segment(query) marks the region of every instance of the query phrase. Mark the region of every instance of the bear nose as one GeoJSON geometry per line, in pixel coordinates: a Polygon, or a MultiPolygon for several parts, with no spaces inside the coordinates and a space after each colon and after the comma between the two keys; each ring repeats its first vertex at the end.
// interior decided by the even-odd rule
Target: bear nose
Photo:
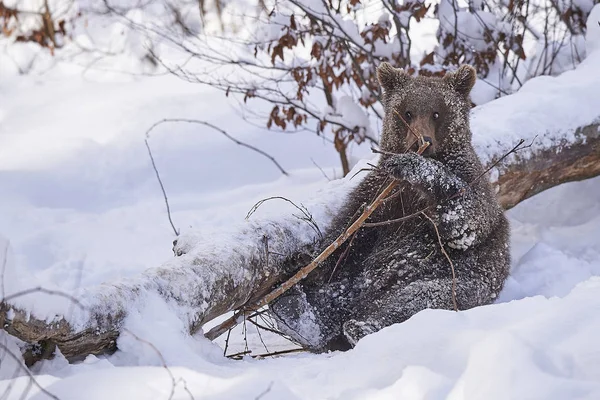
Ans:
{"type": "Polygon", "coordinates": [[[431,137],[425,136],[423,138],[424,142],[426,142],[430,145],[434,144],[433,143],[433,141],[431,137]]]}

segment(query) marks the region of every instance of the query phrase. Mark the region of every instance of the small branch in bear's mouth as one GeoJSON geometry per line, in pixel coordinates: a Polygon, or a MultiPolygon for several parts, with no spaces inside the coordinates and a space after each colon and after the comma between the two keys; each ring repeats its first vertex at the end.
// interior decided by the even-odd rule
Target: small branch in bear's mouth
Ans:
{"type": "MultiPolygon", "coordinates": [[[[468,183],[470,187],[509,155],[528,148],[532,146],[537,136],[537,134],[529,145],[523,146],[522,145],[525,141],[524,139],[520,139],[518,143],[510,150],[493,163],[475,178],[468,183]]],[[[388,225],[403,222],[419,215],[431,209],[431,206],[427,206],[420,210],[408,215],[399,218],[377,222],[368,222],[362,225],[368,228],[388,225]]],[[[464,194],[464,190],[460,190],[454,195],[444,199],[437,205],[439,205],[456,198],[464,194]]],[[[372,149],[375,153],[385,153],[379,150],[372,149]]],[[[388,154],[394,154],[393,152],[388,154]]]]}
{"type": "MultiPolygon", "coordinates": [[[[408,123],[400,114],[397,110],[394,110],[394,112],[398,117],[415,137],[418,144],[418,149],[417,151],[420,155],[426,149],[429,144],[430,143],[425,142],[423,135],[415,131],[408,123]]],[[[413,147],[414,143],[413,143],[407,148],[409,149],[413,147]]]]}

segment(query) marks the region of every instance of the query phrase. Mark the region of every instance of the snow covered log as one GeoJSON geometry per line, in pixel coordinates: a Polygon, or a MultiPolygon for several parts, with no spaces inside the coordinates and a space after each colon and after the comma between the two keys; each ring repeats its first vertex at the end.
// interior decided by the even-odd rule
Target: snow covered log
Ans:
{"type": "MultiPolygon", "coordinates": [[[[47,291],[28,291],[12,293],[5,297],[11,301],[0,303],[0,323],[4,330],[24,342],[23,351],[27,364],[52,355],[57,347],[69,361],[80,360],[89,354],[99,354],[114,351],[117,346],[117,339],[126,327],[128,314],[134,310],[140,311],[158,297],[187,325],[191,334],[200,330],[202,325],[214,318],[260,297],[278,281],[288,276],[308,261],[303,250],[310,251],[319,233],[306,228],[306,222],[289,215],[277,220],[259,219],[244,222],[236,231],[198,237],[203,233],[189,233],[180,237],[174,249],[178,256],[161,266],[147,270],[140,276],[81,290],[69,296],[49,299],[54,303],[50,312],[43,302],[49,300],[47,291]]],[[[328,205],[317,206],[321,214],[331,214],[328,205]]],[[[320,224],[327,223],[327,215],[321,215],[320,224]]],[[[337,207],[336,200],[331,200],[331,207],[337,207]]]]}
{"type": "Polygon", "coordinates": [[[520,202],[542,191],[563,183],[591,178],[600,174],[600,123],[595,123],[577,129],[574,135],[576,140],[572,142],[557,143],[554,147],[535,150],[526,157],[522,157],[517,154],[512,160],[498,164],[499,176],[495,184],[498,190],[498,196],[502,206],[506,209],[512,208],[520,202]]]}

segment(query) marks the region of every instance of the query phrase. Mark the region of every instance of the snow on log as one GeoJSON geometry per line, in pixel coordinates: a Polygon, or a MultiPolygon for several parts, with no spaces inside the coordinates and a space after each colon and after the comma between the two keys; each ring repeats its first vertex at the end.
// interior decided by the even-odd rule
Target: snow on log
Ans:
{"type": "Polygon", "coordinates": [[[499,200],[505,209],[509,209],[524,200],[544,190],[563,183],[585,179],[600,175],[600,122],[575,129],[574,135],[576,140],[572,142],[557,143],[554,147],[543,149],[538,149],[527,157],[521,157],[518,153],[512,161],[499,164],[499,175],[495,184],[498,189],[499,200]]]}
{"type": "MultiPolygon", "coordinates": [[[[127,326],[127,315],[131,310],[144,308],[144,298],[151,294],[158,294],[187,325],[193,334],[206,322],[263,295],[277,283],[284,280],[305,264],[318,235],[304,222],[288,214],[266,219],[253,219],[244,223],[236,231],[222,234],[188,233],[181,236],[175,249],[180,255],[162,266],[148,270],[138,277],[82,290],[72,295],[81,303],[81,307],[57,308],[52,312],[39,310],[39,302],[26,301],[25,297],[14,297],[0,304],[0,324],[8,333],[38,348],[24,350],[30,363],[53,352],[56,345],[69,360],[114,350],[119,332],[127,326]]],[[[512,207],[528,197],[561,183],[588,178],[600,174],[600,76],[597,72],[600,64],[600,51],[595,51],[575,70],[555,78],[542,77],[531,80],[516,94],[498,99],[474,110],[472,124],[474,145],[484,164],[491,165],[510,150],[521,139],[531,146],[507,158],[492,169],[491,176],[496,183],[500,200],[505,208],[512,207]]],[[[323,231],[345,195],[360,179],[346,179],[329,183],[311,202],[305,204],[323,231]]]]}
{"type": "MultiPolygon", "coordinates": [[[[48,291],[20,291],[9,288],[4,298],[10,300],[0,303],[0,324],[6,332],[33,346],[25,346],[23,353],[28,364],[51,355],[57,346],[69,361],[79,360],[90,354],[98,354],[114,351],[119,334],[127,325],[127,314],[133,310],[143,310],[148,296],[160,296],[177,316],[187,324],[191,335],[198,331],[204,323],[231,310],[239,308],[250,301],[255,301],[284,277],[289,276],[311,259],[306,257],[320,236],[318,231],[313,229],[305,221],[288,214],[274,218],[254,218],[244,222],[232,232],[188,232],[180,236],[174,249],[178,256],[159,267],[149,269],[139,276],[80,290],[66,298],[48,298],[48,291]],[[49,306],[43,302],[55,303],[49,306]]],[[[325,227],[343,198],[338,194],[361,180],[334,182],[318,194],[313,202],[304,204],[313,212],[312,219],[321,227],[325,227]]],[[[6,262],[6,255],[0,253],[0,266],[6,262]]],[[[12,267],[9,260],[5,266],[9,273],[12,267]]]]}
{"type": "Polygon", "coordinates": [[[511,208],[523,200],[551,187],[567,182],[589,178],[600,174],[600,134],[598,130],[600,123],[600,49],[590,49],[588,56],[575,70],[566,72],[557,77],[543,76],[530,80],[515,94],[503,97],[474,109],[471,121],[474,146],[483,163],[489,165],[506,153],[521,139],[531,146],[510,156],[493,169],[491,176],[497,187],[500,201],[505,208],[511,208]]]}

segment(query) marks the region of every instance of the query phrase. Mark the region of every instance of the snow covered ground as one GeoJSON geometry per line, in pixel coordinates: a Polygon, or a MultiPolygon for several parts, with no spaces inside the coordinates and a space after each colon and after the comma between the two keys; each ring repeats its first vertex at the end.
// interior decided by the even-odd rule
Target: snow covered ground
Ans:
{"type": "MultiPolygon", "coordinates": [[[[173,234],[167,219],[164,202],[144,146],[144,132],[161,118],[198,118],[217,124],[229,133],[272,154],[291,175],[285,178],[270,161],[229,141],[219,133],[204,127],[182,123],[160,125],[149,140],[169,197],[174,223],[180,229],[219,232],[239,223],[256,200],[277,194],[302,202],[328,183],[322,172],[330,177],[339,176],[338,159],[332,145],[309,133],[288,135],[248,127],[222,94],[166,76],[151,78],[84,73],[77,67],[61,65],[43,76],[0,76],[0,261],[5,248],[9,255],[3,278],[2,293],[38,286],[66,291],[134,275],[171,259],[173,234]]],[[[512,228],[513,272],[497,304],[464,312],[428,311],[363,339],[353,351],[323,355],[296,354],[274,359],[234,361],[222,358],[222,348],[201,338],[188,336],[182,323],[159,298],[149,297],[143,312],[131,314],[126,332],[119,340],[119,352],[109,357],[89,357],[82,363],[70,365],[61,356],[35,365],[36,380],[59,399],[452,399],[600,399],[600,193],[600,178],[558,186],[522,203],[508,213],[512,228]]],[[[577,69],[565,77],[536,79],[524,88],[523,100],[542,87],[558,96],[568,87],[597,94],[600,83],[594,72],[600,70],[600,49],[577,69]]],[[[48,399],[1,349],[0,392],[10,399],[48,399]]],[[[513,128],[495,123],[489,107],[477,115],[476,128],[487,124],[499,132],[513,128]]],[[[560,110],[550,108],[547,121],[538,114],[533,123],[552,128],[561,117],[560,110]]],[[[37,295],[30,308],[42,314],[54,300],[37,295]]],[[[592,118],[591,95],[575,119],[592,118]]],[[[240,331],[235,331],[230,353],[244,348],[240,331]]],[[[265,335],[268,350],[282,349],[282,341],[265,335]]],[[[273,213],[290,213],[286,205],[274,202],[267,209],[273,213]]],[[[0,332],[0,342],[16,351],[15,341],[0,332]]],[[[491,140],[480,136],[475,139],[484,153],[491,140]]],[[[354,158],[370,156],[367,148],[355,148],[354,158]]],[[[509,97],[491,107],[511,107],[509,97]]],[[[261,346],[255,334],[249,335],[253,346],[261,346]]],[[[564,113],[577,113],[573,106],[564,113]]]]}

